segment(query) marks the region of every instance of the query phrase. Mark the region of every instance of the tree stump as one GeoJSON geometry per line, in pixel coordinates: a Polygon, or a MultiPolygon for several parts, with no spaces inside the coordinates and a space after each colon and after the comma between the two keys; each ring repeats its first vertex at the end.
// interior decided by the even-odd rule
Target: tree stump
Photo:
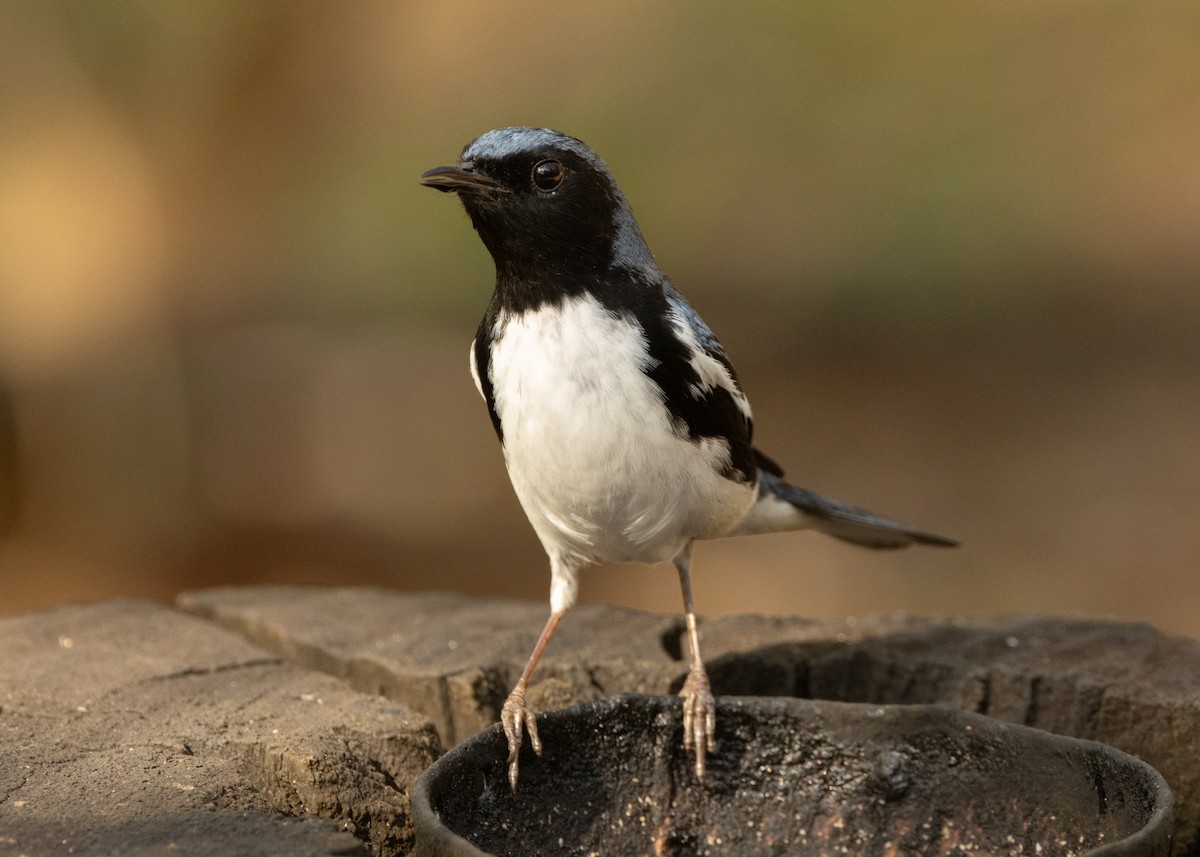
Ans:
{"type": "MultiPolygon", "coordinates": [[[[492,724],[546,617],[545,604],[434,593],[410,594],[367,588],[256,587],[207,590],[181,595],[177,610],[137,601],[113,601],[0,620],[0,842],[0,853],[157,853],[169,843],[180,853],[335,854],[407,854],[413,848],[409,796],[415,779],[443,750],[492,724]]],[[[1176,795],[1176,854],[1200,854],[1200,643],[1162,635],[1145,625],[1053,618],[931,620],[900,616],[828,621],[742,616],[702,623],[710,672],[717,695],[769,695],[877,703],[940,703],[1063,734],[1105,742],[1151,763],[1165,776],[1176,795]]],[[[598,605],[580,607],[565,620],[530,688],[529,702],[542,711],[626,692],[673,694],[687,670],[682,619],[598,605]]]]}

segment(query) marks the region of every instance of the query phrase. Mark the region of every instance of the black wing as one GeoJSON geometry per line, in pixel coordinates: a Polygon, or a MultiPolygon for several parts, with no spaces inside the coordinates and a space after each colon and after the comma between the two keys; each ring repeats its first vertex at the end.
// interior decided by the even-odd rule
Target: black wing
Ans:
{"type": "Polygon", "coordinates": [[[753,428],[750,407],[737,379],[736,373],[722,346],[701,318],[669,281],[664,281],[656,294],[662,302],[652,312],[639,315],[639,320],[647,336],[650,354],[657,363],[646,372],[663,391],[665,406],[690,439],[719,438],[728,443],[730,460],[722,475],[751,484],[756,480],[757,466],[751,441],[753,428]]]}

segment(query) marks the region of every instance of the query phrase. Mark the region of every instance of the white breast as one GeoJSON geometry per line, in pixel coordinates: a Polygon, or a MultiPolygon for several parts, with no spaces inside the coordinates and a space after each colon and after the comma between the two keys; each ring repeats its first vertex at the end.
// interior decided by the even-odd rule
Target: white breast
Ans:
{"type": "Polygon", "coordinates": [[[753,501],[754,489],[719,475],[730,456],[726,441],[714,439],[690,440],[673,428],[659,389],[643,371],[652,365],[642,329],[634,322],[613,315],[592,298],[587,295],[499,321],[500,338],[492,345],[490,372],[496,408],[503,428],[505,458],[514,489],[551,559],[576,564],[593,560],[654,562],[670,559],[692,539],[719,536],[733,527],[753,501]]]}

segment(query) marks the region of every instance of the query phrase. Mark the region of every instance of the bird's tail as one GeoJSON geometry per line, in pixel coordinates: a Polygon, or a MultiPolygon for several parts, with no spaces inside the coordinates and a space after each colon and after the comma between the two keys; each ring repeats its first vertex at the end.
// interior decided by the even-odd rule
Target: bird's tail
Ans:
{"type": "Polygon", "coordinates": [[[760,467],[758,471],[758,495],[754,504],[739,524],[729,535],[733,536],[804,529],[814,529],[848,542],[877,549],[904,547],[913,544],[940,546],[954,546],[958,544],[955,540],[916,529],[880,516],[864,509],[826,498],[788,483],[779,476],[760,467]]]}

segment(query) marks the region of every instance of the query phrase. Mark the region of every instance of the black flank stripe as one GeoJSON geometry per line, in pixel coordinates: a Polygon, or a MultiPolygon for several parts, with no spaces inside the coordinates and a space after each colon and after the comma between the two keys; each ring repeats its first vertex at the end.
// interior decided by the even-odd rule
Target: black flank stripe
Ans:
{"type": "Polygon", "coordinates": [[[478,329],[474,343],[474,357],[480,385],[494,429],[501,443],[504,439],[501,421],[495,406],[494,386],[490,374],[490,357],[495,334],[495,322],[500,307],[494,298],[478,329]]]}

